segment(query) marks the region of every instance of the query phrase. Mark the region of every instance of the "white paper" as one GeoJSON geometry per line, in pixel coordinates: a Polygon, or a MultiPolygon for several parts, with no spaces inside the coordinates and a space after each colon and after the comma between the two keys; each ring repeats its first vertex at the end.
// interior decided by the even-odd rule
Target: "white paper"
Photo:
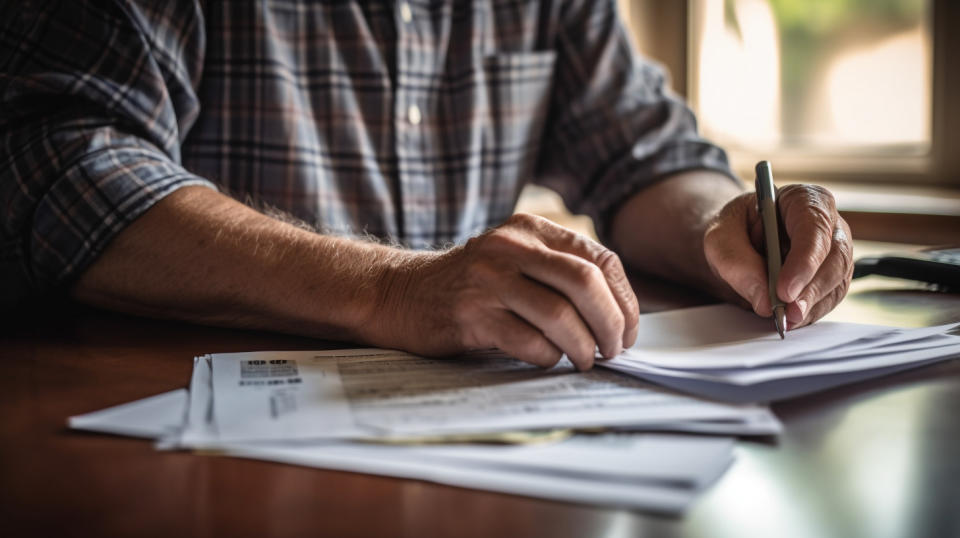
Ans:
{"type": "Polygon", "coordinates": [[[780,361],[784,359],[826,350],[866,338],[874,338],[898,332],[896,328],[881,326],[831,322],[822,322],[788,332],[782,341],[773,328],[772,321],[732,305],[711,305],[700,307],[676,310],[640,316],[639,334],[635,344],[624,352],[619,358],[670,368],[699,369],[747,368],[780,361]]]}
{"type": "Polygon", "coordinates": [[[578,373],[568,361],[548,371],[496,354],[454,359],[429,359],[398,352],[394,354],[338,359],[341,378],[356,421],[360,424],[392,436],[434,435],[555,428],[630,426],[679,421],[739,417],[753,409],[718,404],[676,394],[639,380],[599,369],[578,373]]]}
{"type": "MultiPolygon", "coordinates": [[[[717,435],[751,436],[770,436],[777,435],[783,432],[783,425],[767,407],[757,407],[756,411],[735,419],[702,420],[668,423],[653,425],[643,429],[650,431],[708,434],[717,435]]],[[[713,395],[704,394],[704,396],[717,399],[713,395]]],[[[734,401],[751,401],[749,400],[739,399],[734,401]]],[[[724,400],[732,401],[728,398],[718,398],[724,400]]],[[[636,431],[635,429],[627,428],[631,431],[636,431]]]]}
{"type": "MultiPolygon", "coordinates": [[[[655,481],[619,482],[607,480],[565,476],[561,473],[554,474],[521,472],[514,468],[468,465],[461,462],[433,461],[426,459],[396,459],[389,456],[388,447],[379,447],[384,457],[372,457],[352,449],[334,450],[327,448],[278,448],[276,447],[230,447],[225,453],[230,455],[306,466],[424,480],[448,485],[570,502],[656,511],[671,514],[681,513],[692,501],[700,489],[655,481]]],[[[724,463],[718,463],[713,479],[719,478],[731,460],[725,457],[724,463]]]]}
{"type": "MultiPolygon", "coordinates": [[[[228,443],[217,446],[224,454],[307,466],[425,480],[452,485],[556,500],[678,513],[690,503],[698,492],[719,478],[732,461],[732,439],[631,433],[578,436],[559,443],[516,446],[464,445],[394,446],[330,440],[228,443]]],[[[210,407],[209,358],[196,360],[191,386],[198,391],[190,397],[188,410],[184,390],[180,390],[83,416],[70,421],[90,425],[97,419],[98,431],[121,431],[133,422],[139,431],[167,432],[170,417],[196,421],[211,418],[210,407]]],[[[215,425],[208,424],[208,431],[216,431],[215,425]]]]}
{"type": "Polygon", "coordinates": [[[640,333],[636,347],[615,358],[598,364],[672,388],[703,397],[733,402],[764,402],[792,397],[917,366],[960,355],[960,337],[946,334],[959,326],[954,324],[915,329],[908,329],[841,323],[822,323],[789,332],[783,341],[770,329],[769,322],[728,304],[641,316],[640,333]]]}
{"type": "Polygon", "coordinates": [[[653,481],[693,487],[700,487],[715,477],[719,467],[724,467],[729,460],[733,445],[733,439],[718,437],[712,438],[657,434],[608,434],[578,435],[558,443],[505,446],[475,445],[448,445],[397,447],[417,458],[425,458],[431,461],[460,461],[475,464],[569,476],[596,477],[607,476],[607,480],[620,482],[653,481]]]}
{"type": "Polygon", "coordinates": [[[954,327],[949,325],[917,329],[909,329],[899,330],[876,339],[867,339],[815,353],[790,357],[776,363],[775,365],[794,364],[814,361],[835,360],[899,352],[909,352],[924,349],[943,347],[960,343],[960,337],[944,333],[954,327]]]}
{"type": "MultiPolygon", "coordinates": [[[[563,428],[641,427],[702,420],[736,420],[757,412],[758,407],[717,403],[682,395],[643,381],[600,369],[578,374],[569,363],[548,371],[499,355],[487,354],[461,359],[427,359],[403,353],[380,350],[344,350],[324,352],[295,352],[212,355],[212,386],[190,388],[195,398],[204,390],[212,390],[215,431],[192,421],[179,440],[184,446],[208,446],[217,442],[292,439],[365,439],[467,434],[563,428]],[[271,385],[256,385],[252,390],[243,384],[240,365],[248,361],[286,360],[275,373],[300,376],[299,384],[280,384],[284,392],[295,391],[295,406],[279,414],[270,408],[271,385]],[[323,375],[303,375],[315,366],[323,375]]],[[[190,417],[202,415],[201,409],[192,409],[190,417]]],[[[200,368],[194,376],[211,375],[200,368]]],[[[266,379],[291,377],[273,376],[266,379]]]]}
{"type": "Polygon", "coordinates": [[[180,429],[169,434],[158,440],[158,448],[167,448],[171,449],[190,446],[201,447],[207,443],[216,442],[219,438],[214,421],[213,408],[211,356],[203,356],[195,358],[189,386],[189,393],[185,418],[180,429]]]}
{"type": "Polygon", "coordinates": [[[293,351],[216,354],[211,356],[213,398],[213,410],[220,440],[291,439],[314,438],[343,438],[361,435],[356,427],[342,385],[338,371],[338,357],[353,354],[351,350],[325,352],[293,351]]]}
{"type": "Polygon", "coordinates": [[[187,390],[179,389],[147,398],[82,415],[70,417],[68,421],[69,428],[133,437],[155,439],[172,433],[180,428],[184,420],[184,411],[187,400],[187,390]]]}
{"type": "Polygon", "coordinates": [[[951,357],[960,355],[960,344],[932,348],[925,348],[913,351],[863,355],[842,360],[816,360],[806,363],[737,370],[720,371],[668,369],[644,364],[628,363],[620,363],[616,358],[604,364],[620,371],[619,365],[623,365],[622,371],[633,373],[644,373],[744,386],[782,379],[797,379],[814,376],[821,376],[856,371],[876,369],[913,363],[925,363],[934,359],[951,357]]]}
{"type": "Polygon", "coordinates": [[[927,361],[898,364],[881,368],[875,368],[797,378],[777,379],[748,386],[680,377],[672,375],[661,375],[646,373],[635,374],[673,389],[722,401],[737,402],[771,402],[814,393],[841,386],[884,376],[942,361],[942,358],[927,361]]]}

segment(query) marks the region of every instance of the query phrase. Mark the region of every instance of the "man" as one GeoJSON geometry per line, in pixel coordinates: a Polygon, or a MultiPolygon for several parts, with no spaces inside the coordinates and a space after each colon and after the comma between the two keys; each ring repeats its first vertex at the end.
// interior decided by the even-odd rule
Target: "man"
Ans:
{"type": "MultiPolygon", "coordinates": [[[[595,351],[613,357],[635,340],[638,307],[622,265],[692,284],[770,316],[755,199],[731,176],[723,151],[698,137],[690,110],[665,91],[661,72],[634,59],[611,0],[240,2],[108,0],[2,4],[0,198],[3,205],[3,283],[6,306],[46,293],[67,292],[80,301],[122,311],[220,325],[270,329],[438,355],[494,346],[533,364],[550,366],[565,352],[580,369],[592,367],[595,351]],[[510,216],[520,188],[530,180],[557,190],[572,210],[592,215],[601,239],[613,250],[531,215],[510,216]],[[289,223],[281,214],[304,221],[318,231],[289,223]]],[[[791,245],[777,286],[792,328],[812,322],[833,308],[845,294],[851,273],[851,236],[826,190],[791,185],[780,192],[780,211],[791,245]]]]}

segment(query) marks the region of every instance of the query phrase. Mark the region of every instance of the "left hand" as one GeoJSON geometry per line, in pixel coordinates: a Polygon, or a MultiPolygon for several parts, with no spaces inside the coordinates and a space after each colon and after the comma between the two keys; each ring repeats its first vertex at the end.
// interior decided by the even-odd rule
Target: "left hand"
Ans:
{"type": "MultiPolygon", "coordinates": [[[[786,254],[777,284],[778,297],[787,304],[786,314],[789,330],[812,323],[832,310],[846,295],[853,274],[853,248],[850,228],[837,211],[834,197],[824,188],[812,185],[789,185],[777,190],[777,202],[781,223],[787,240],[780,246],[786,254]]],[[[704,238],[704,251],[708,263],[715,274],[751,305],[758,315],[768,317],[773,314],[768,292],[766,263],[763,254],[763,229],[755,194],[751,192],[736,197],[724,206],[707,229],[704,238]]]]}

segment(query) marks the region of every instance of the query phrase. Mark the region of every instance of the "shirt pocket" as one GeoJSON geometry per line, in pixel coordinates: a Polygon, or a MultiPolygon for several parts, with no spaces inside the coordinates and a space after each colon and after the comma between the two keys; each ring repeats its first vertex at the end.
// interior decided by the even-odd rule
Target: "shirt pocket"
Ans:
{"type": "Polygon", "coordinates": [[[483,57],[482,68],[485,84],[487,117],[482,130],[482,194],[488,202],[484,225],[491,226],[499,224],[513,212],[519,194],[525,184],[534,178],[552,93],[556,52],[545,52],[503,53],[483,57]]]}
{"type": "Polygon", "coordinates": [[[488,120],[484,140],[485,150],[508,153],[519,152],[525,153],[539,144],[549,106],[556,56],[555,51],[499,53],[487,56],[481,59],[487,97],[488,120]]]}

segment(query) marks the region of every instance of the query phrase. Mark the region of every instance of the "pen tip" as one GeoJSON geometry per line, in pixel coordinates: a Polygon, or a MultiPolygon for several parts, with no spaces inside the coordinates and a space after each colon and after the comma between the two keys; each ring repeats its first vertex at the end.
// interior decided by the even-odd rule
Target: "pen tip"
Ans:
{"type": "Polygon", "coordinates": [[[781,339],[785,339],[786,319],[785,312],[785,308],[779,306],[774,308],[774,319],[776,328],[779,335],[781,339]]]}

